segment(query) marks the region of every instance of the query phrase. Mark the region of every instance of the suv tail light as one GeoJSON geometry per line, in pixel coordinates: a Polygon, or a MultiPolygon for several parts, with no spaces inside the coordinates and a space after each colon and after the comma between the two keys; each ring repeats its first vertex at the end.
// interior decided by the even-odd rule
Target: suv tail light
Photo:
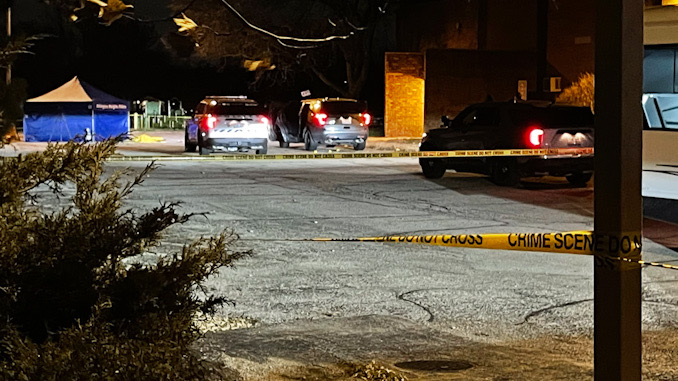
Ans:
{"type": "Polygon", "coordinates": [[[209,130],[215,128],[217,120],[217,118],[216,117],[211,115],[209,113],[207,117],[203,119],[203,128],[207,130],[209,130]]]}
{"type": "Polygon", "coordinates": [[[371,122],[372,116],[368,113],[363,113],[362,115],[361,113],[362,121],[363,125],[368,126],[371,122]]]}
{"type": "Polygon", "coordinates": [[[314,116],[318,125],[323,126],[327,123],[327,121],[328,115],[324,113],[315,113],[314,116]]]}
{"type": "Polygon", "coordinates": [[[529,131],[528,139],[528,143],[533,147],[538,147],[542,145],[544,136],[544,132],[543,129],[536,127],[532,127],[529,131]]]}
{"type": "Polygon", "coordinates": [[[269,124],[269,118],[265,116],[261,115],[259,118],[260,122],[267,125],[269,124]]]}

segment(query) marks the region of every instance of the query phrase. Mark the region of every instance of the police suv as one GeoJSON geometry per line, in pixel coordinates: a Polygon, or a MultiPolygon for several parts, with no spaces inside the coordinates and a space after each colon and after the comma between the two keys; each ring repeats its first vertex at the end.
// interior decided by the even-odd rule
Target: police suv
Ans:
{"type": "Polygon", "coordinates": [[[185,152],[194,152],[198,147],[200,155],[207,155],[214,151],[231,152],[254,150],[258,154],[267,154],[270,121],[264,108],[255,101],[244,96],[209,96],[202,100],[196,108],[194,116],[188,120],[185,126],[185,152]]]}
{"type": "MultiPolygon", "coordinates": [[[[489,102],[469,106],[452,119],[442,116],[443,128],[431,130],[425,134],[420,144],[420,151],[481,150],[506,149],[594,148],[594,118],[590,108],[542,103],[518,102],[489,102]]],[[[540,176],[544,175],[563,176],[574,185],[583,186],[591,179],[593,172],[593,154],[565,154],[522,157],[467,157],[439,159],[419,158],[424,176],[428,178],[441,178],[449,168],[461,172],[471,172],[487,174],[495,184],[509,186],[516,185],[522,177],[540,176]]]]}

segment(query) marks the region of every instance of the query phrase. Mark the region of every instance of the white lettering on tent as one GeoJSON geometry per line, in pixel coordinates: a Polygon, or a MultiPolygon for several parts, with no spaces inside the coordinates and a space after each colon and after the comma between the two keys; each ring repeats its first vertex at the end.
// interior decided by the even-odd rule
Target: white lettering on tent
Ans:
{"type": "Polygon", "coordinates": [[[123,104],[97,104],[96,107],[97,109],[110,110],[123,110],[127,109],[127,106],[123,104]]]}

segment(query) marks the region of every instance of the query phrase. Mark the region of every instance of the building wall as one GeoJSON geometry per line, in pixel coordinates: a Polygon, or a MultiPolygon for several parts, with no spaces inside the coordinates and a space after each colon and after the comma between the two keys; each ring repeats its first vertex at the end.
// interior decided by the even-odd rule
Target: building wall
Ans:
{"type": "Polygon", "coordinates": [[[551,67],[549,75],[562,75],[563,89],[585,72],[594,72],[595,50],[594,42],[595,38],[595,16],[593,2],[589,0],[569,0],[557,2],[557,8],[551,1],[549,8],[549,20],[547,57],[551,67]]]}
{"type": "Polygon", "coordinates": [[[528,80],[528,92],[536,91],[535,84],[536,59],[534,52],[497,52],[464,50],[428,50],[426,54],[425,117],[424,127],[426,131],[440,126],[440,119],[442,115],[453,116],[470,104],[484,102],[490,95],[494,101],[504,101],[512,99],[516,93],[518,80],[528,80]]]}
{"type": "MultiPolygon", "coordinates": [[[[439,126],[441,115],[453,116],[469,104],[481,102],[490,94],[496,101],[513,98],[520,78],[528,80],[528,99],[532,99],[537,88],[536,68],[537,56],[537,0],[471,0],[459,2],[451,1],[432,1],[401,8],[402,12],[398,14],[398,40],[396,46],[426,52],[426,71],[424,125],[425,131],[439,126]],[[478,20],[487,19],[485,51],[478,51],[478,20]],[[448,33],[455,30],[459,33],[448,33]]],[[[547,57],[548,65],[546,76],[561,76],[563,89],[576,80],[582,73],[595,72],[595,12],[591,0],[571,0],[554,2],[549,0],[547,57]]],[[[645,1],[644,24],[644,36],[646,48],[645,92],[678,92],[678,7],[660,7],[661,1],[645,1]]]]}
{"type": "Polygon", "coordinates": [[[429,49],[476,49],[478,45],[477,33],[478,23],[478,0],[434,0],[425,2],[401,2],[397,14],[397,51],[423,52],[429,49]]]}
{"type": "Polygon", "coordinates": [[[646,9],[644,13],[644,44],[649,45],[653,45],[674,44],[678,43],[678,7],[652,7],[646,9]]]}
{"type": "MultiPolygon", "coordinates": [[[[592,2],[588,0],[571,0],[554,2],[549,0],[441,0],[434,0],[421,3],[413,2],[409,5],[400,5],[397,17],[397,39],[396,48],[400,51],[417,51],[424,52],[429,49],[453,49],[501,51],[537,51],[537,1],[548,1],[548,37],[547,58],[549,65],[546,76],[563,76],[563,86],[575,81],[583,72],[594,72],[594,63],[595,15],[592,2]],[[479,47],[479,23],[485,19],[485,45],[479,47]]],[[[670,7],[674,12],[678,12],[678,8],[670,7]]]]}
{"type": "Polygon", "coordinates": [[[487,0],[487,42],[486,49],[494,51],[532,51],[536,50],[536,30],[537,0],[514,0],[510,1],[502,0],[487,0]]]}
{"type": "Polygon", "coordinates": [[[425,56],[420,53],[386,53],[385,58],[385,106],[384,129],[385,137],[418,137],[422,135],[424,122],[424,92],[425,70],[425,56]]]}

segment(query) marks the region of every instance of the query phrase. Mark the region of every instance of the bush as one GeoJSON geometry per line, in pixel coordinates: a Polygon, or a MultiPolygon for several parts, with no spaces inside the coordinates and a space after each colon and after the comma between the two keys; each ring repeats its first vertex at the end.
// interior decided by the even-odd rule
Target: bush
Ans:
{"type": "Polygon", "coordinates": [[[250,253],[228,249],[238,237],[228,231],[211,238],[201,238],[183,247],[182,251],[150,265],[134,263],[134,258],[157,245],[168,227],[186,222],[193,215],[177,213],[177,204],[164,204],[140,214],[132,210],[122,210],[122,202],[154,167],[154,163],[122,185],[122,178],[129,172],[119,171],[104,177],[104,160],[115,152],[115,141],[109,141],[93,145],[70,143],[48,146],[44,152],[0,160],[0,379],[21,380],[78,380],[101,379],[160,380],[204,380],[209,370],[188,349],[199,334],[193,323],[195,313],[211,313],[227,300],[220,297],[198,298],[196,291],[202,290],[202,282],[221,268],[250,253]]]}
{"type": "Polygon", "coordinates": [[[557,97],[556,102],[569,104],[573,105],[590,107],[593,112],[594,110],[595,76],[591,73],[584,73],[569,87],[562,91],[557,97]]]}

